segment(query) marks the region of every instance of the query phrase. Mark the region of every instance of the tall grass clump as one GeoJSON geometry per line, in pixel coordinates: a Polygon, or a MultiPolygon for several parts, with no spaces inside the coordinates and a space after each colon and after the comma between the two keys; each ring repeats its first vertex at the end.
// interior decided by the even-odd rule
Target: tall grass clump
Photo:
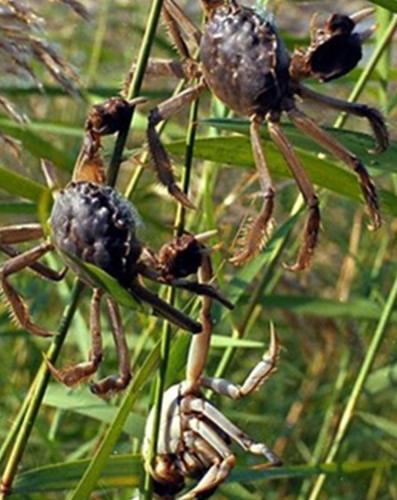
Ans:
{"type": "MultiPolygon", "coordinates": [[[[254,212],[257,188],[246,121],[238,120],[208,93],[188,111],[162,127],[162,138],[175,163],[180,184],[194,201],[197,210],[184,212],[155,182],[147,154],[145,133],[148,109],[183,88],[186,82],[144,75],[149,56],[176,57],[160,19],[162,1],[105,0],[101,2],[4,0],[0,2],[0,224],[46,220],[52,199],[39,168],[42,158],[54,163],[61,185],[68,183],[83,137],[85,117],[91,105],[123,91],[126,98],[143,95],[150,101],[131,116],[131,129],[104,140],[103,152],[111,184],[131,198],[143,221],[140,237],[156,250],[174,234],[218,229],[211,243],[217,282],[236,308],[232,313],[213,307],[215,326],[207,373],[241,382],[267,344],[269,321],[273,321],[282,345],[278,372],[265,387],[242,404],[218,398],[216,405],[230,418],[257,439],[267,441],[283,459],[285,466],[268,470],[248,455],[237,453],[238,465],[213,498],[242,499],[360,499],[397,498],[396,472],[397,402],[395,395],[397,371],[396,349],[397,237],[396,49],[397,6],[395,0],[340,2],[307,2],[269,1],[267,6],[274,12],[283,38],[290,49],[307,43],[311,16],[318,10],[351,12],[372,5],[376,8],[377,29],[358,68],[337,81],[325,85],[309,82],[318,91],[379,107],[386,117],[392,138],[390,149],[378,157],[367,153],[373,144],[365,122],[310,106],[306,111],[364,160],[379,187],[383,225],[375,234],[366,230],[359,190],[354,175],[289,126],[285,127],[320,194],[323,226],[311,269],[301,274],[291,274],[281,266],[296,254],[303,223],[303,204],[280,156],[269,146],[270,169],[277,183],[277,224],[265,249],[250,264],[237,269],[228,262],[237,227],[254,212]],[[127,76],[132,63],[136,65],[132,78],[127,76]]],[[[35,339],[10,321],[6,305],[0,305],[0,466],[4,494],[17,498],[105,498],[126,499],[152,496],[150,480],[144,473],[140,451],[146,416],[153,404],[160,415],[163,389],[183,378],[189,336],[144,313],[124,307],[123,314],[134,372],[132,381],[123,395],[104,401],[91,394],[86,383],[70,391],[49,377],[45,359],[68,363],[88,357],[88,309],[86,290],[71,274],[60,284],[43,283],[32,272],[24,271],[11,278],[26,299],[35,319],[58,334],[52,340],[35,339]]],[[[108,325],[103,324],[106,372],[117,365],[108,325]]],[[[171,292],[166,298],[194,316],[198,305],[182,293],[171,292]]],[[[178,1],[198,25],[202,19],[198,1],[178,1]]],[[[51,255],[47,264],[60,269],[62,261],[51,255]]]]}

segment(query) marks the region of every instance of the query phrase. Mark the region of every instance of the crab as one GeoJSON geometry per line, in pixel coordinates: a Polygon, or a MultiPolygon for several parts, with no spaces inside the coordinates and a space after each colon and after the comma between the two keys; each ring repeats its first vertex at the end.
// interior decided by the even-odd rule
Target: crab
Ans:
{"type": "Polygon", "coordinates": [[[242,265],[254,257],[265,245],[272,225],[275,191],[261,139],[261,126],[266,123],[270,137],[283,156],[308,207],[308,216],[301,245],[296,262],[286,267],[295,271],[309,267],[317,243],[320,224],[319,201],[314,188],[280,123],[281,115],[286,114],[295,126],[343,163],[357,175],[370,219],[369,229],[376,230],[381,224],[378,197],[374,183],[361,160],[323,129],[300,109],[299,101],[311,101],[324,107],[366,118],[373,131],[377,143],[374,152],[379,153],[388,148],[389,136],[383,117],[379,111],[364,104],[351,103],[316,92],[301,82],[309,77],[325,82],[338,78],[355,68],[362,55],[362,45],[374,29],[358,30],[357,25],[372,13],[374,9],[366,9],[349,16],[342,14],[333,14],[323,24],[313,25],[310,46],[296,50],[290,55],[278,33],[273,17],[266,11],[243,6],[234,0],[201,0],[205,15],[205,23],[202,33],[173,0],[164,0],[164,21],[183,61],[153,60],[147,69],[149,74],[170,75],[196,82],[177,95],[163,102],[151,110],[148,122],[148,143],[153,165],[160,181],[177,200],[188,207],[193,205],[178,186],[174,177],[171,162],[156,130],[157,125],[178,112],[208,89],[234,112],[249,117],[252,150],[261,188],[262,205],[254,220],[243,229],[243,244],[230,260],[236,265],[242,265]],[[191,56],[189,43],[199,49],[200,63],[191,56]]]}
{"type": "MultiPolygon", "coordinates": [[[[32,321],[26,304],[10,282],[10,276],[28,267],[41,277],[54,281],[63,279],[67,269],[57,272],[38,261],[49,252],[57,251],[67,266],[88,286],[93,289],[90,311],[90,329],[92,345],[88,361],[62,369],[57,369],[49,363],[52,374],[60,381],[70,387],[94,375],[103,358],[100,321],[100,309],[106,290],[87,269],[83,263],[93,264],[112,277],[139,302],[147,303],[155,313],[183,330],[196,334],[202,331],[202,324],[166,302],[155,293],[144,286],[143,278],[162,284],[188,290],[199,295],[209,295],[228,307],[233,307],[211,284],[187,280],[187,276],[200,272],[202,261],[209,258],[203,242],[207,236],[184,234],[173,239],[156,253],[142,243],[136,234],[140,219],[134,206],[113,188],[103,184],[104,174],[100,152],[102,135],[113,133],[121,128],[123,123],[122,117],[137,101],[126,102],[120,98],[113,98],[100,107],[93,108],[86,125],[86,136],[75,169],[73,180],[63,189],[56,193],[49,221],[49,237],[40,224],[23,224],[0,228],[0,250],[11,257],[0,267],[0,281],[11,312],[19,324],[30,333],[46,338],[52,333],[32,321]],[[22,253],[13,245],[42,239],[42,243],[22,253]]],[[[99,396],[123,390],[130,381],[131,372],[127,346],[118,304],[108,293],[106,299],[111,327],[119,360],[119,373],[91,384],[91,390],[99,396]]]]}
{"type": "Polygon", "coordinates": [[[252,370],[242,385],[237,385],[225,379],[205,377],[203,372],[207,357],[209,340],[211,333],[211,322],[207,321],[207,328],[192,338],[189,353],[185,380],[167,389],[163,396],[155,459],[150,461],[151,440],[155,418],[154,408],[150,413],[147,421],[142,451],[146,470],[150,473],[153,479],[155,493],[162,497],[172,498],[183,489],[187,478],[199,479],[197,484],[180,499],[208,498],[227,477],[235,465],[236,459],[230,445],[235,442],[246,452],[265,457],[268,461],[265,466],[280,466],[282,462],[275,452],[265,443],[257,442],[241,430],[216,408],[203,394],[203,389],[209,389],[218,394],[236,400],[246,397],[258,389],[275,371],[280,349],[277,337],[272,327],[269,348],[261,360],[252,370]]]}

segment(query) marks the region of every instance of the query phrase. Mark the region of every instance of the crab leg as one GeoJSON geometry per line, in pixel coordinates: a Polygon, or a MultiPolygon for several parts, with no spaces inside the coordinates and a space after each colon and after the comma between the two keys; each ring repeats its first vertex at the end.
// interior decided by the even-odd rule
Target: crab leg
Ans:
{"type": "Polygon", "coordinates": [[[269,121],[268,126],[270,136],[281,152],[285,159],[295,179],[309,209],[309,213],[305,229],[303,243],[298,256],[297,262],[291,266],[286,266],[289,270],[294,271],[302,270],[308,267],[317,242],[320,223],[319,203],[312,184],[305,171],[291,144],[281,128],[278,122],[273,121],[269,121]]]}
{"type": "Polygon", "coordinates": [[[100,321],[100,307],[101,299],[103,295],[103,291],[99,289],[95,289],[93,293],[90,308],[90,323],[91,345],[91,349],[89,357],[89,361],[84,362],[62,369],[56,369],[51,363],[47,361],[47,364],[53,376],[59,381],[69,387],[73,386],[93,375],[97,370],[101,362],[103,357],[100,321]]]}
{"type": "Polygon", "coordinates": [[[177,50],[184,60],[188,60],[192,58],[191,57],[188,47],[183,38],[177,22],[173,17],[171,13],[168,9],[165,2],[165,4],[163,7],[163,18],[167,28],[168,28],[169,34],[176,47],[177,50]]]}
{"type": "Polygon", "coordinates": [[[0,244],[14,244],[26,242],[39,239],[45,236],[41,225],[36,223],[27,224],[15,225],[0,228],[0,244]]]}
{"type": "Polygon", "coordinates": [[[131,379],[131,374],[128,349],[122,324],[119,307],[113,299],[108,298],[107,302],[113,335],[119,359],[119,376],[110,376],[100,381],[91,384],[91,389],[95,394],[104,395],[108,393],[123,390],[128,384],[131,379]]]}
{"type": "Polygon", "coordinates": [[[132,295],[150,305],[155,313],[167,320],[178,327],[196,334],[202,331],[202,327],[201,324],[193,320],[183,313],[169,304],[137,282],[135,282],[131,288],[130,291],[132,295]]]}
{"type": "Polygon", "coordinates": [[[32,322],[26,305],[8,280],[9,276],[33,264],[48,252],[54,249],[53,245],[50,243],[44,243],[32,249],[14,257],[4,263],[0,270],[0,278],[4,292],[12,309],[12,312],[22,327],[31,333],[43,337],[48,337],[53,335],[32,322]]]}
{"type": "MultiPolygon", "coordinates": [[[[145,77],[175,77],[179,79],[188,79],[189,76],[184,65],[181,61],[173,59],[163,59],[155,58],[149,60],[145,72],[145,77]]],[[[130,70],[131,76],[135,73],[136,67],[134,63],[130,70]]]]}
{"type": "MultiPolygon", "coordinates": [[[[54,281],[60,281],[64,278],[68,268],[64,267],[61,271],[56,271],[43,264],[39,262],[36,262],[28,266],[28,267],[36,272],[40,276],[49,280],[54,281]]],[[[6,254],[11,257],[15,257],[24,253],[9,245],[0,244],[0,250],[6,254]]]]}
{"type": "Polygon", "coordinates": [[[374,153],[380,153],[387,149],[389,145],[389,134],[382,114],[376,109],[360,103],[351,103],[329,96],[324,95],[314,91],[300,84],[297,90],[299,94],[302,98],[311,100],[327,106],[333,109],[355,115],[356,116],[363,117],[367,119],[371,127],[377,143],[374,153]]]}
{"type": "Polygon", "coordinates": [[[275,371],[280,348],[274,328],[271,328],[271,337],[269,349],[264,355],[262,359],[252,370],[242,385],[237,385],[224,379],[218,378],[209,378],[203,377],[201,380],[203,386],[209,388],[218,394],[227,396],[235,400],[240,399],[259,389],[259,388],[272,374],[275,371]]]}
{"type": "MultiPolygon", "coordinates": [[[[25,224],[8,226],[0,229],[0,250],[9,256],[14,258],[25,253],[16,249],[9,244],[17,244],[36,240],[44,237],[44,232],[42,226],[36,223],[32,223],[30,224],[25,224]]],[[[60,281],[65,275],[67,268],[65,268],[59,272],[53,270],[38,262],[35,262],[28,266],[43,277],[53,281],[60,281]]]]}
{"type": "MultiPolygon", "coordinates": [[[[179,29],[182,29],[188,37],[190,41],[194,42],[197,48],[199,47],[201,40],[202,34],[199,28],[187,17],[183,11],[179,6],[174,0],[165,0],[163,8],[172,19],[176,26],[178,26],[179,35],[180,37],[180,33],[179,29]]],[[[173,34],[171,31],[171,37],[173,34]]]]}
{"type": "Polygon", "coordinates": [[[234,455],[230,454],[224,459],[213,464],[200,480],[194,488],[182,496],[179,500],[184,500],[201,498],[201,495],[211,493],[228,477],[235,464],[235,459],[234,455]]]}
{"type": "Polygon", "coordinates": [[[165,280],[160,273],[153,269],[149,268],[145,265],[141,265],[139,268],[139,273],[143,276],[155,282],[193,292],[198,295],[205,295],[216,300],[229,309],[233,309],[233,304],[225,297],[212,285],[205,283],[200,283],[182,278],[170,279],[165,280]]]}
{"type": "MultiPolygon", "coordinates": [[[[258,443],[254,441],[245,433],[236,426],[228,419],[216,408],[208,402],[201,398],[187,397],[182,401],[182,409],[187,412],[197,412],[219,428],[246,451],[256,455],[264,455],[273,465],[277,465],[281,464],[281,459],[264,443],[258,443]]],[[[224,443],[215,432],[206,424],[201,420],[195,419],[204,425],[194,428],[195,425],[193,417],[189,421],[189,427],[200,434],[204,439],[213,445],[219,440],[224,443]],[[212,434],[216,434],[217,440],[212,439],[212,434]],[[208,435],[207,427],[211,431],[211,435],[208,435]]]]}
{"type": "Polygon", "coordinates": [[[378,197],[374,183],[365,167],[359,158],[348,150],[322,129],[311,119],[295,107],[288,112],[289,117],[296,127],[310,136],[317,142],[337,158],[341,160],[357,174],[364,198],[366,202],[372,223],[370,229],[374,230],[379,228],[381,224],[381,219],[379,209],[378,197]]]}
{"type": "Polygon", "coordinates": [[[147,133],[149,149],[152,157],[154,167],[157,173],[159,181],[166,186],[170,194],[176,198],[181,204],[189,208],[194,208],[194,206],[175,182],[171,162],[156,130],[156,126],[162,121],[167,119],[174,114],[177,113],[191,102],[198,98],[206,87],[205,83],[201,83],[183,91],[178,95],[167,100],[155,108],[150,111],[147,133]]]}
{"type": "Polygon", "coordinates": [[[263,247],[267,239],[274,205],[274,195],[275,193],[263,148],[261,143],[260,130],[263,120],[256,115],[251,118],[250,134],[253,154],[258,172],[264,199],[261,210],[251,225],[247,228],[248,232],[244,239],[244,249],[229,260],[236,265],[242,265],[256,255],[263,247]]]}

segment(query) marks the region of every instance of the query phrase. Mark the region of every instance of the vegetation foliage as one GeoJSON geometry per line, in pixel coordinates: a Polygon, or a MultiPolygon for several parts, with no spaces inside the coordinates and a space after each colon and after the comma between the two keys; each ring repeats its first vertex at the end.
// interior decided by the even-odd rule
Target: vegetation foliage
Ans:
{"type": "MultiPolygon", "coordinates": [[[[232,115],[208,93],[200,100],[190,181],[185,179],[197,209],[182,217],[167,194],[156,184],[154,174],[148,166],[145,144],[146,113],[154,103],[170,95],[179,83],[175,80],[146,78],[140,93],[151,100],[135,114],[116,185],[131,198],[143,220],[140,237],[157,250],[170,237],[176,221],[195,233],[215,228],[219,231],[212,241],[217,282],[236,307],[233,313],[214,306],[215,330],[207,373],[222,375],[239,383],[260,357],[269,339],[269,320],[275,324],[282,346],[278,372],[258,393],[241,403],[216,398],[217,406],[245,431],[270,444],[286,463],[280,469],[261,469],[259,461],[238,451],[238,466],[214,497],[233,499],[366,499],[397,498],[396,469],[397,412],[396,299],[397,290],[396,231],[397,226],[396,57],[392,35],[396,28],[396,0],[349,1],[352,10],[375,4],[378,29],[358,70],[328,85],[309,83],[320,91],[373,104],[386,114],[392,137],[391,149],[379,156],[367,154],[372,142],[365,123],[352,117],[332,132],[366,162],[380,191],[383,227],[375,233],[369,233],[355,176],[291,127],[285,127],[320,194],[323,223],[320,242],[310,271],[292,275],[280,265],[294,260],[303,226],[303,204],[279,154],[269,146],[270,167],[277,182],[276,228],[264,251],[248,265],[235,269],[228,261],[237,228],[253,212],[258,193],[246,122],[232,115]]],[[[99,498],[129,499],[144,489],[145,478],[139,453],[146,416],[153,401],[155,372],[160,363],[162,322],[143,311],[106,276],[98,276],[121,302],[135,378],[124,395],[105,401],[91,394],[88,385],[69,390],[48,377],[42,354],[65,365],[86,358],[88,351],[88,296],[71,275],[55,286],[26,271],[11,278],[28,302],[36,321],[59,333],[53,340],[37,339],[11,324],[6,304],[0,305],[0,470],[14,479],[11,498],[88,498],[94,490],[99,498]]],[[[77,0],[46,1],[0,0],[0,225],[37,220],[45,223],[52,198],[39,168],[42,157],[54,163],[62,186],[68,182],[82,140],[85,116],[91,105],[118,93],[132,62],[136,60],[148,20],[148,3],[129,0],[86,1],[84,9],[77,0]]],[[[345,10],[347,2],[329,2],[274,0],[268,3],[290,48],[307,43],[310,18],[315,11],[345,10]]],[[[162,135],[182,178],[187,138],[191,140],[195,109],[169,122],[162,135]]],[[[164,387],[183,379],[189,334],[172,331],[167,373],[161,372],[164,387]]],[[[162,26],[150,39],[152,56],[173,57],[175,53],[162,26]]],[[[117,366],[108,325],[103,325],[106,355],[103,369],[109,372],[117,366]]],[[[337,116],[314,107],[306,111],[331,129],[337,116]]],[[[199,305],[180,292],[175,302],[194,316],[199,305]]],[[[196,20],[200,21],[199,1],[179,1],[196,20]]],[[[113,154],[114,138],[104,139],[104,154],[108,163],[113,154]]],[[[50,255],[48,265],[61,268],[62,260],[50,255]]],[[[141,82],[135,82],[129,93],[138,93],[141,82]]]]}

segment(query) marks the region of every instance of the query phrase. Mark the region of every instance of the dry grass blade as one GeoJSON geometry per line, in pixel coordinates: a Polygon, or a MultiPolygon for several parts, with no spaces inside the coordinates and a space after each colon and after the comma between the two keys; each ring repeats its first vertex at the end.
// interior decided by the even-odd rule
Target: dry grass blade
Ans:
{"type": "Polygon", "coordinates": [[[27,121],[27,118],[23,115],[22,115],[17,111],[15,107],[9,100],[4,97],[0,95],[0,107],[4,109],[7,114],[18,123],[23,123],[27,121]]]}
{"type": "Polygon", "coordinates": [[[57,0],[67,5],[71,8],[79,15],[86,20],[89,20],[90,16],[87,10],[79,1],[75,0],[57,0]]]}
{"type": "MultiPolygon", "coordinates": [[[[44,37],[45,20],[25,2],[21,0],[0,0],[0,70],[3,75],[10,75],[10,77],[28,78],[40,87],[41,85],[32,64],[34,60],[39,61],[62,86],[68,92],[74,94],[78,93],[77,80],[77,74],[62,58],[44,37]]],[[[68,2],[72,8],[76,11],[78,2],[68,2]]]]}

